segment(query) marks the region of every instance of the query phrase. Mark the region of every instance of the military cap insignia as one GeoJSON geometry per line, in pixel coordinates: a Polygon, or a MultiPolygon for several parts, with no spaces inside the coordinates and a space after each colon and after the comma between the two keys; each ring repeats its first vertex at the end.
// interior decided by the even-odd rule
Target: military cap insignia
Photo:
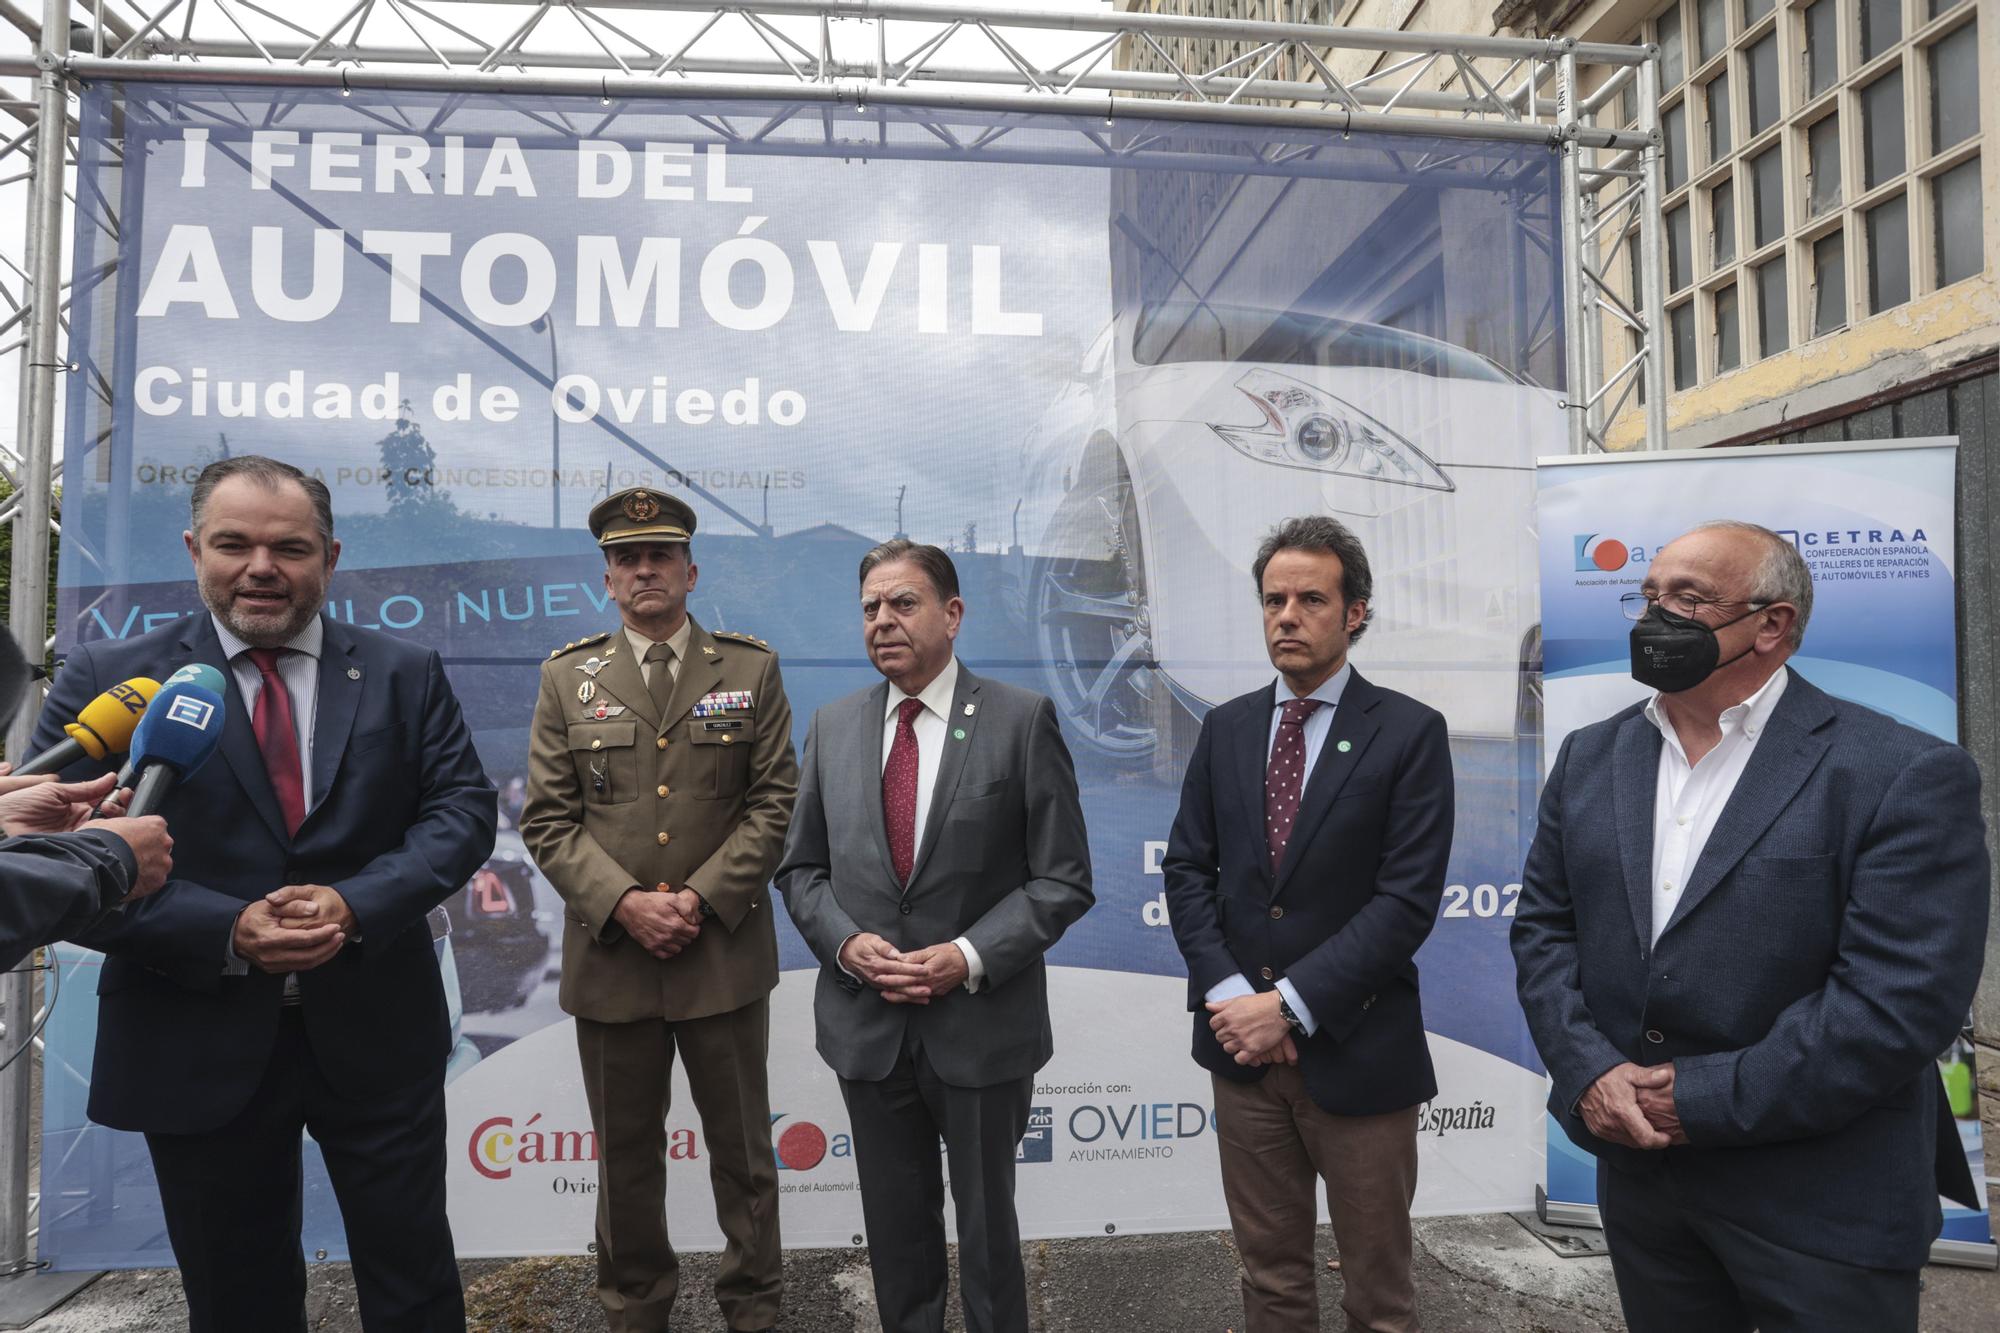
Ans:
{"type": "Polygon", "coordinates": [[[626,517],[635,522],[649,522],[661,512],[659,500],[647,491],[636,491],[626,497],[623,503],[623,511],[626,517]]]}

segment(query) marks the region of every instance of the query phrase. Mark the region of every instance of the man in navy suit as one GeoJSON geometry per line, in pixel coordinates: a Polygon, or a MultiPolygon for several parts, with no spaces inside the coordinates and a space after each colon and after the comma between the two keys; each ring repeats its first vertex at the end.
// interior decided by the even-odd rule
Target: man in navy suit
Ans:
{"type": "Polygon", "coordinates": [[[443,984],[426,914],[481,866],[495,842],[496,801],[436,652],[320,615],[339,550],[326,486],[285,463],[248,455],[210,464],[193,486],[188,544],[206,611],[130,640],[79,645],[57,678],[30,749],[53,745],[62,724],[106,686],[138,674],[160,679],[189,662],[209,663],[230,679],[222,752],[172,793],[162,811],[176,840],[174,879],[80,938],[105,953],[89,1109],[92,1121],[146,1134],[195,1333],[304,1329],[306,1279],[300,1240],[302,1130],[319,1142],[342,1211],[364,1327],[375,1330],[462,1330],[465,1313],[445,1206],[445,1067],[451,1043],[443,984]]]}
{"type": "Polygon", "coordinates": [[[1760,526],[1725,521],[1701,526],[1662,549],[1629,604],[1634,675],[1657,694],[1567,738],[1546,783],[1513,931],[1519,994],[1553,1085],[1549,1106],[1573,1141],[1598,1157],[1598,1200],[1628,1325],[1637,1333],[1685,1329],[1892,1333],[1917,1329],[1919,1270],[1939,1229],[1942,1167],[1965,1162],[1941,1108],[1936,1059],[1963,1025],[1979,974],[1987,914],[1988,870],[1976,767],[1963,749],[1822,692],[1784,665],[1800,645],[1813,603],[1810,573],[1793,544],[1760,526]]]}
{"type": "Polygon", "coordinates": [[[1324,1180],[1345,1286],[1343,1305],[1349,1329],[1401,1333],[1417,1330],[1409,1211],[1417,1176],[1417,1108],[1438,1090],[1424,1032],[1414,955],[1432,928],[1440,905],[1453,831],[1454,788],[1445,721],[1435,709],[1366,681],[1346,659],[1369,621],[1372,581],[1364,547],[1337,519],[1317,516],[1286,521],[1264,542],[1253,565],[1276,683],[1214,708],[1201,728],[1163,865],[1172,929],[1188,966],[1195,1060],[1212,1073],[1224,1189],[1239,1250],[1247,1333],[1305,1333],[1320,1327],[1314,1256],[1315,1187],[1324,1180]]]}

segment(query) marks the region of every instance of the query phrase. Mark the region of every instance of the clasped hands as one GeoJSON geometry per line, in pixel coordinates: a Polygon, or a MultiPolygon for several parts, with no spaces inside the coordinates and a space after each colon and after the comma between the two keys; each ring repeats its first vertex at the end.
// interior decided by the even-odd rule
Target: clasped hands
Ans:
{"type": "Polygon", "coordinates": [[[1226,1052],[1240,1065],[1253,1067],[1281,1063],[1296,1066],[1299,1057],[1289,1024],[1281,1012],[1282,997],[1276,990],[1206,1003],[1210,1016],[1209,1025],[1226,1052]]]}
{"type": "Polygon", "coordinates": [[[701,930],[701,898],[694,890],[686,888],[676,891],[663,882],[651,891],[628,889],[614,907],[613,917],[628,935],[655,957],[664,960],[673,958],[694,942],[701,930]]]}
{"type": "Polygon", "coordinates": [[[342,896],[333,888],[323,885],[287,885],[251,903],[237,917],[233,937],[235,954],[265,973],[280,974],[311,970],[332,959],[356,933],[356,919],[342,896]]]}
{"type": "Polygon", "coordinates": [[[1590,1131],[1600,1139],[1637,1149],[1650,1150],[1689,1143],[1678,1117],[1674,1097],[1675,1071],[1671,1063],[1647,1067],[1628,1062],[1613,1067],[1598,1079],[1579,1101],[1578,1109],[1590,1131]]]}
{"type": "Polygon", "coordinates": [[[934,996],[942,995],[965,983],[970,969],[964,954],[955,943],[945,943],[911,951],[900,951],[881,936],[862,931],[846,941],[839,952],[840,965],[891,1003],[928,1005],[934,996]]]}

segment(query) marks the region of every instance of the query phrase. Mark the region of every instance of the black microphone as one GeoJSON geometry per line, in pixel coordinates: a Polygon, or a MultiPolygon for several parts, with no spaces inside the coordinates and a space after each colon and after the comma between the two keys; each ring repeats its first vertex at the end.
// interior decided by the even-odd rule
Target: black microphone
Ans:
{"type": "Polygon", "coordinates": [[[132,754],[138,777],[126,814],[135,818],[157,813],[177,783],[196,772],[214,753],[222,740],[226,715],[221,697],[214,691],[194,682],[182,682],[163,688],[132,738],[132,754]]]}

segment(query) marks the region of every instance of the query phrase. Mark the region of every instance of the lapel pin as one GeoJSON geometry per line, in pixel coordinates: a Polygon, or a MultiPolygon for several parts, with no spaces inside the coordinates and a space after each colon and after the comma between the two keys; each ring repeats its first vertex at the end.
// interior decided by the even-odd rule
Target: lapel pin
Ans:
{"type": "Polygon", "coordinates": [[[346,674],[350,680],[359,680],[362,674],[359,668],[350,666],[346,674]]]}
{"type": "Polygon", "coordinates": [[[717,650],[711,645],[704,644],[702,647],[705,654],[710,655],[714,655],[717,650]]]}
{"type": "Polygon", "coordinates": [[[964,740],[966,737],[966,732],[961,728],[954,730],[953,735],[955,740],[964,740]]]}
{"type": "Polygon", "coordinates": [[[975,705],[969,702],[964,705],[963,711],[964,715],[969,717],[974,715],[975,711],[975,705]]]}
{"type": "Polygon", "coordinates": [[[1339,741],[1336,748],[1339,752],[1344,753],[1351,751],[1352,745],[1350,741],[1344,739],[1339,741]]]}
{"type": "Polygon", "coordinates": [[[577,697],[580,702],[586,704],[590,703],[596,693],[594,681],[587,679],[578,686],[577,697]]]}

